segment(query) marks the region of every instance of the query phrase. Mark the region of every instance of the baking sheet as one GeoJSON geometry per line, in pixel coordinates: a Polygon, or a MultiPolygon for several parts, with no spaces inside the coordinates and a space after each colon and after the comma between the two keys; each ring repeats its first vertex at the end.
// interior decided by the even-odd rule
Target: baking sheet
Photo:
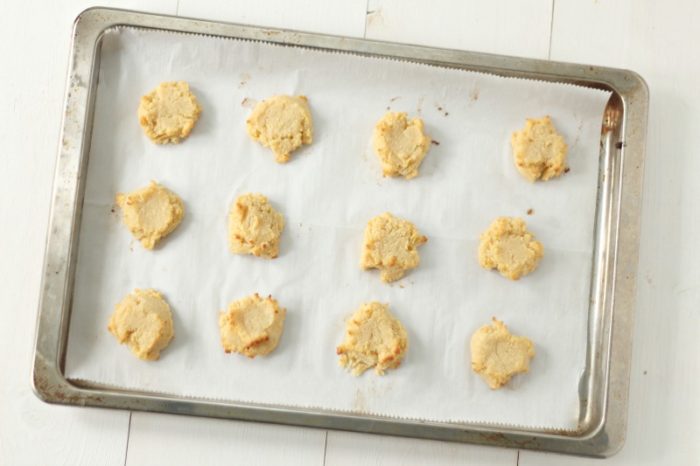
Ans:
{"type": "Polygon", "coordinates": [[[601,117],[608,94],[590,89],[502,78],[393,61],[212,38],[122,29],[104,37],[66,365],[66,376],[124,387],[211,398],[324,408],[439,421],[465,421],[575,429],[578,416],[578,382],[585,365],[586,331],[601,117]],[[380,378],[369,372],[356,379],[338,367],[334,348],[343,338],[344,319],[364,301],[387,301],[409,331],[410,349],[402,367],[380,378]],[[174,310],[176,338],[157,363],[138,361],[105,330],[113,305],[136,287],[162,290],[174,310]],[[269,357],[252,359],[224,354],[219,345],[217,314],[228,302],[254,292],[273,294],[289,312],[279,348],[269,357]],[[270,152],[247,139],[244,122],[254,102],[276,93],[308,95],[315,123],[314,144],[299,151],[288,165],[276,165],[270,152]],[[358,266],[363,228],[368,218],[387,210],[413,221],[431,240],[421,250],[422,266],[394,285],[381,284],[377,273],[361,271],[358,266]],[[503,390],[492,391],[469,368],[468,339],[492,314],[505,321],[514,333],[530,336],[538,350],[529,374],[517,377],[503,390]],[[154,178],[183,197],[187,213],[182,225],[157,251],[145,251],[126,231],[113,204],[114,193],[144,186],[154,178]],[[135,117],[139,97],[162,80],[187,79],[205,109],[193,135],[179,146],[155,146],[144,136],[135,117]],[[545,258],[535,273],[515,283],[480,268],[475,258],[479,233],[498,215],[522,215],[545,247],[545,258]],[[415,180],[384,179],[370,144],[373,124],[389,108],[420,115],[436,141],[415,180]],[[229,205],[238,194],[252,191],[266,194],[287,219],[280,258],[270,261],[228,254],[226,240],[226,217],[229,205]],[[508,136],[528,117],[550,114],[570,145],[570,172],[560,180],[533,185],[521,178],[512,165],[508,136]]]}

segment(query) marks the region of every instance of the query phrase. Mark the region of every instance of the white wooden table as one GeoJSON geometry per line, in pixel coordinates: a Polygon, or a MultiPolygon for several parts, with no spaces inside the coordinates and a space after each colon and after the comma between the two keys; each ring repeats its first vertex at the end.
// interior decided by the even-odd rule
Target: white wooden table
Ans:
{"type": "MultiPolygon", "coordinates": [[[[437,46],[629,68],[639,72],[649,82],[651,101],[642,226],[639,290],[631,384],[628,441],[621,452],[604,463],[614,465],[700,465],[700,181],[700,26],[700,2],[689,0],[662,2],[647,0],[495,0],[273,0],[216,2],[212,0],[103,1],[101,5],[142,9],[171,14],[437,46]]],[[[596,460],[522,451],[250,423],[45,405],[30,390],[30,366],[43,253],[73,17],[92,4],[86,1],[1,0],[0,5],[0,89],[5,96],[0,107],[0,187],[0,284],[0,465],[109,465],[174,464],[344,465],[349,464],[572,465],[593,464],[596,460]]]]}

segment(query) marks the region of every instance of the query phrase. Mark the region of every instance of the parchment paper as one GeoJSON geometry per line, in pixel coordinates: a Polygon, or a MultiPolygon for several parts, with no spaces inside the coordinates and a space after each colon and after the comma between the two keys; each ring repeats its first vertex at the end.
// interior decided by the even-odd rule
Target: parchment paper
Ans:
{"type": "Polygon", "coordinates": [[[209,398],[322,408],[440,421],[467,421],[575,429],[579,411],[578,386],[584,367],[600,131],[606,93],[571,86],[503,78],[395,61],[180,34],[122,29],[108,33],[104,40],[84,207],[66,367],[67,377],[138,389],[209,398]],[[344,321],[363,301],[386,301],[408,330],[410,346],[404,365],[380,378],[370,371],[357,379],[338,366],[335,348],[343,339],[344,321]],[[176,337],[157,362],[139,361],[105,329],[115,304],[135,288],[159,289],[173,308],[176,337]],[[216,317],[229,302],[255,292],[273,295],[289,311],[280,345],[272,355],[254,360],[221,351],[216,317]],[[314,119],[314,141],[285,165],[275,163],[271,152],[248,139],[244,123],[255,102],[279,93],[308,95],[314,119]],[[371,217],[386,211],[411,220],[430,241],[420,249],[422,265],[394,285],[381,284],[378,273],[359,270],[359,260],[364,226],[371,217]],[[145,186],[153,178],[182,196],[187,210],[181,226],[155,251],[145,251],[121,223],[113,195],[145,186]],[[528,374],[515,377],[507,387],[493,392],[470,368],[469,338],[494,315],[505,322],[513,332],[533,339],[537,352],[528,374]],[[546,249],[539,270],[515,283],[479,267],[476,257],[479,236],[496,216],[522,216],[546,249]],[[140,96],[166,80],[188,80],[204,111],[190,138],[179,145],[157,146],[145,137],[135,114],[140,96]],[[263,192],[287,219],[279,258],[271,261],[228,253],[226,219],[231,200],[245,192],[263,192]],[[415,180],[384,179],[371,146],[372,126],[389,109],[423,117],[433,144],[415,180]],[[531,184],[515,171],[510,150],[509,133],[523,126],[525,118],[549,114],[568,142],[570,172],[555,181],[531,184]]]}

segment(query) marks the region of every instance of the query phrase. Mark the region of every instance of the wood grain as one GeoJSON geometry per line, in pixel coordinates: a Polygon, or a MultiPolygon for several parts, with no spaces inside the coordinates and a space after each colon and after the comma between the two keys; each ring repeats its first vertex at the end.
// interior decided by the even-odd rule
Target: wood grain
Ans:
{"type": "Polygon", "coordinates": [[[362,37],[364,30],[366,0],[337,0],[333,1],[307,0],[286,1],[282,0],[248,1],[241,0],[221,2],[194,0],[179,0],[178,15],[267,27],[271,27],[355,37],[362,37]]]}
{"type": "Polygon", "coordinates": [[[178,465],[217,466],[221,464],[306,466],[323,465],[326,431],[317,429],[299,428],[258,423],[196,418],[182,416],[141,413],[134,412],[132,416],[130,441],[126,462],[126,466],[169,464],[174,466],[178,465]]]}
{"type": "Polygon", "coordinates": [[[393,465],[408,466],[438,465],[471,466],[494,465],[516,465],[517,451],[510,449],[504,449],[437,441],[423,440],[335,431],[329,431],[325,466],[349,466],[360,465],[387,466],[393,465]]]}
{"type": "Polygon", "coordinates": [[[445,0],[424,1],[420,0],[369,0],[368,7],[366,37],[372,39],[501,54],[540,58],[548,58],[551,11],[552,0],[536,0],[524,2],[512,1],[491,1],[465,0],[461,1],[445,0]]]}

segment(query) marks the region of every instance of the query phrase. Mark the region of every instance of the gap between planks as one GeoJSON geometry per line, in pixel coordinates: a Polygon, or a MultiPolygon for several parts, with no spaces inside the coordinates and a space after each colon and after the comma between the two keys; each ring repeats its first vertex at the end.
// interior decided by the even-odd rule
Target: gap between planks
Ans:
{"type": "Polygon", "coordinates": [[[129,411],[129,419],[128,423],[127,436],[125,449],[124,460],[124,466],[127,466],[128,457],[128,453],[130,438],[130,432],[132,420],[132,417],[133,411],[129,411]]]}
{"type": "Polygon", "coordinates": [[[327,456],[327,447],[329,431],[327,429],[325,432],[324,442],[323,459],[323,466],[326,466],[327,456]]]}
{"type": "Polygon", "coordinates": [[[555,11],[556,4],[556,0],[552,0],[551,14],[550,19],[549,38],[548,47],[548,51],[547,60],[551,60],[552,43],[553,33],[553,27],[555,11]]]}
{"type": "MultiPolygon", "coordinates": [[[[363,38],[366,39],[367,29],[368,18],[369,10],[369,4],[370,0],[366,0],[365,13],[364,30],[363,34],[363,38]]],[[[325,460],[324,463],[325,465],[325,460]]]]}

